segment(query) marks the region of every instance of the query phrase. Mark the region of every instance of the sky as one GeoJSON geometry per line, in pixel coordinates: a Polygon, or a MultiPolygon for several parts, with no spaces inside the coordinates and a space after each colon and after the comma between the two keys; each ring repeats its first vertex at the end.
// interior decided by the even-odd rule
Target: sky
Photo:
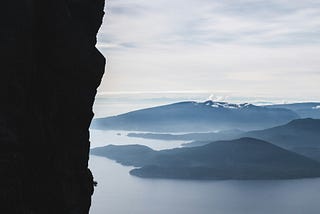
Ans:
{"type": "Polygon", "coordinates": [[[107,57],[106,72],[98,92],[100,96],[150,94],[156,96],[173,93],[213,94],[217,97],[258,97],[288,100],[305,100],[320,101],[320,0],[164,0],[107,0],[105,9],[106,13],[102,27],[99,32],[97,48],[107,57]]]}

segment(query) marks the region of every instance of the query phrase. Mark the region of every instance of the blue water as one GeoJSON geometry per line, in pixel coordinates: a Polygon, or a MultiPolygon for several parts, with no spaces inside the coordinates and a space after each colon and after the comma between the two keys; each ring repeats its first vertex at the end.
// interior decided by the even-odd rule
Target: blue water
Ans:
{"type": "MultiPolygon", "coordinates": [[[[160,179],[145,179],[134,177],[128,174],[131,167],[125,167],[118,164],[111,160],[101,157],[91,156],[89,164],[98,183],[93,198],[91,214],[320,214],[320,179],[308,179],[273,181],[191,181],[160,179]]],[[[138,143],[147,145],[155,149],[170,148],[179,146],[182,142],[176,141],[168,141],[150,140],[126,137],[126,132],[104,131],[92,131],[91,135],[92,147],[110,144],[133,144],[138,143]]]]}

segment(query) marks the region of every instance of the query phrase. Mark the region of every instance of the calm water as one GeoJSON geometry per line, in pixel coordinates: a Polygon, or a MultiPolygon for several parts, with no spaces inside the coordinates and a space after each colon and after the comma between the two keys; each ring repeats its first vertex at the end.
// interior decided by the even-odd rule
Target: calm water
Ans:
{"type": "MultiPolygon", "coordinates": [[[[91,156],[89,164],[98,183],[92,202],[91,214],[319,214],[320,210],[320,179],[308,179],[276,181],[190,181],[159,179],[145,179],[134,177],[128,174],[131,167],[125,167],[112,161],[102,157],[91,156]]],[[[91,135],[92,147],[100,146],[110,144],[142,144],[147,145],[155,149],[170,148],[179,146],[182,142],[176,141],[143,140],[136,138],[130,138],[126,137],[126,132],[104,131],[95,131],[91,130],[91,135]]]]}

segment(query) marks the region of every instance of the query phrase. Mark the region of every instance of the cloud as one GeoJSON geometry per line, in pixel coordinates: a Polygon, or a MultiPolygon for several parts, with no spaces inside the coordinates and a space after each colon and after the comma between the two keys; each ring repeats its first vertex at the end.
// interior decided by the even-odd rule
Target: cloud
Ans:
{"type": "Polygon", "coordinates": [[[225,0],[221,1],[203,0],[109,0],[106,5],[107,14],[102,29],[100,30],[98,47],[108,58],[108,64],[107,73],[100,88],[100,92],[109,91],[148,91],[152,90],[165,91],[186,90],[228,91],[249,96],[256,94],[287,96],[308,96],[314,99],[320,99],[317,91],[320,78],[320,63],[318,59],[320,52],[320,1],[304,0],[263,0],[225,0]]]}
{"type": "Polygon", "coordinates": [[[276,44],[280,45],[294,43],[310,43],[319,42],[320,10],[319,2],[313,1],[289,1],[262,1],[256,0],[236,1],[178,0],[156,0],[152,1],[142,0],[138,1],[126,0],[110,1],[107,5],[106,11],[109,11],[106,18],[106,24],[101,31],[100,38],[107,37],[115,43],[134,43],[138,46],[143,47],[147,46],[152,47],[156,42],[156,47],[160,44],[164,46],[179,43],[195,44],[222,43],[269,44],[276,44]]]}
{"type": "Polygon", "coordinates": [[[223,102],[227,100],[228,98],[228,96],[224,96],[211,94],[208,99],[208,100],[212,101],[223,102]]]}

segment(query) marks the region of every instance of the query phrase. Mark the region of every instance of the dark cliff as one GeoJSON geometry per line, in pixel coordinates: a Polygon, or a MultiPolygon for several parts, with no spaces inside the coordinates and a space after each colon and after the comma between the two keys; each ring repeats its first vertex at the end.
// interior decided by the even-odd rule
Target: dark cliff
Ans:
{"type": "Polygon", "coordinates": [[[49,213],[88,213],[91,201],[91,195],[93,191],[93,178],[88,168],[89,148],[89,133],[88,128],[93,117],[92,108],[96,91],[104,72],[105,60],[95,47],[97,33],[103,18],[104,0],[5,0],[0,3],[0,56],[1,62],[0,85],[0,190],[0,213],[44,214],[49,213]]]}

